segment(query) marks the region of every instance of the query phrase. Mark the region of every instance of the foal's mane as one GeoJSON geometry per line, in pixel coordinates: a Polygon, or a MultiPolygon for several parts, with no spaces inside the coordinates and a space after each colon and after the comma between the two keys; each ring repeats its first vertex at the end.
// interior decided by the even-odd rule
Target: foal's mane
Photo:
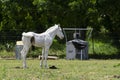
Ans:
{"type": "Polygon", "coordinates": [[[46,30],[46,32],[52,31],[53,30],[57,28],[57,26],[55,25],[51,27],[46,30]]]}

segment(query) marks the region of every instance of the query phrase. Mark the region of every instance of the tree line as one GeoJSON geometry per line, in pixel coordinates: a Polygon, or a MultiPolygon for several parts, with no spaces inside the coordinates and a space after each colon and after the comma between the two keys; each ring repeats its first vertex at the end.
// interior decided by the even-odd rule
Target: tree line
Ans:
{"type": "Polygon", "coordinates": [[[105,34],[106,35],[109,37],[111,37],[113,42],[116,41],[114,42],[120,43],[119,41],[120,39],[120,15],[120,7],[119,9],[120,4],[120,0],[63,0],[65,1],[61,0],[0,0],[0,38],[1,42],[6,41],[8,41],[12,39],[15,40],[20,40],[21,38],[21,33],[24,32],[28,31],[41,32],[45,31],[46,29],[55,24],[60,24],[62,28],[68,27],[81,28],[85,28],[90,27],[94,28],[94,34],[95,38],[106,38],[105,34]]]}

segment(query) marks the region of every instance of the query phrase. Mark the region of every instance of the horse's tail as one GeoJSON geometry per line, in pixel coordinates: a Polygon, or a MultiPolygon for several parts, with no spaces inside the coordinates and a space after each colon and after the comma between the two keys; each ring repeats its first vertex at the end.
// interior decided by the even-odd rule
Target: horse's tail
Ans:
{"type": "Polygon", "coordinates": [[[27,37],[33,37],[33,33],[32,32],[28,32],[28,33],[23,32],[22,35],[22,36],[27,37]]]}
{"type": "Polygon", "coordinates": [[[22,40],[24,43],[28,43],[30,41],[31,44],[34,44],[35,40],[33,32],[26,32],[28,33],[23,32],[22,35],[22,40]]]}

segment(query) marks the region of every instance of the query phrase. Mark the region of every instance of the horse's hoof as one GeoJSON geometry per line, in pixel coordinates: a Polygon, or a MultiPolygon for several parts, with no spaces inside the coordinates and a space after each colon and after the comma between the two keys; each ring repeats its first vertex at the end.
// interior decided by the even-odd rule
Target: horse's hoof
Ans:
{"type": "Polygon", "coordinates": [[[46,64],[45,67],[47,70],[49,68],[46,64]]]}
{"type": "Polygon", "coordinates": [[[23,69],[28,69],[30,67],[23,67],[23,69]]]}
{"type": "Polygon", "coordinates": [[[40,65],[40,68],[43,68],[43,65],[40,65]]]}

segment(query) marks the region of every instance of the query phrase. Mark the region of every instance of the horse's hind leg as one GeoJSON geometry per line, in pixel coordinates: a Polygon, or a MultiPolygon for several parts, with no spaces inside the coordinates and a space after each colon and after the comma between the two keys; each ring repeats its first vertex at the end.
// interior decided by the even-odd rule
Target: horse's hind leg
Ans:
{"type": "Polygon", "coordinates": [[[22,36],[23,48],[21,52],[21,56],[23,60],[23,68],[26,68],[27,67],[26,62],[26,56],[28,52],[30,47],[31,47],[31,44],[30,39],[32,38],[28,37],[22,36]]]}
{"type": "Polygon", "coordinates": [[[23,61],[23,68],[26,68],[27,67],[26,62],[26,54],[27,54],[25,49],[23,48],[21,52],[21,56],[23,61]]]}
{"type": "Polygon", "coordinates": [[[23,60],[23,68],[27,68],[26,61],[26,56],[29,50],[29,48],[26,48],[24,46],[21,52],[21,56],[23,60]]]}
{"type": "Polygon", "coordinates": [[[23,61],[23,68],[26,68],[26,57],[25,53],[25,49],[24,46],[21,52],[21,56],[23,61]]]}

